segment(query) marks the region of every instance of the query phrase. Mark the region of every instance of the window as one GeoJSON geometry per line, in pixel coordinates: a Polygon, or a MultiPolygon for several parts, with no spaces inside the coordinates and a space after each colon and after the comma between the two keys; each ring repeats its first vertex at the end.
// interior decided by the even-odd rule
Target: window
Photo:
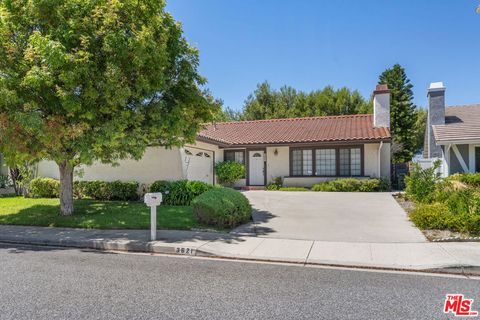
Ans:
{"type": "Polygon", "coordinates": [[[245,154],[244,150],[226,150],[224,151],[225,161],[226,161],[239,162],[237,163],[245,164],[245,154]]]}
{"type": "Polygon", "coordinates": [[[476,166],[475,171],[480,173],[480,147],[475,147],[475,160],[476,166]]]}
{"type": "Polygon", "coordinates": [[[292,153],[292,173],[294,176],[298,176],[302,175],[302,151],[300,150],[294,150],[292,153]]]}
{"type": "Polygon", "coordinates": [[[292,154],[293,158],[293,163],[292,167],[293,175],[302,176],[307,176],[312,175],[313,167],[312,150],[310,149],[306,149],[304,150],[294,150],[292,154]]]}
{"type": "Polygon", "coordinates": [[[340,156],[340,171],[339,176],[361,176],[361,148],[344,148],[339,150],[340,156]]]}
{"type": "Polygon", "coordinates": [[[291,176],[361,176],[363,173],[363,164],[362,147],[331,147],[329,148],[319,148],[297,149],[292,149],[291,156],[291,176]]]}
{"type": "Polygon", "coordinates": [[[316,163],[316,176],[336,176],[336,149],[315,149],[316,155],[315,161],[316,163]]]}

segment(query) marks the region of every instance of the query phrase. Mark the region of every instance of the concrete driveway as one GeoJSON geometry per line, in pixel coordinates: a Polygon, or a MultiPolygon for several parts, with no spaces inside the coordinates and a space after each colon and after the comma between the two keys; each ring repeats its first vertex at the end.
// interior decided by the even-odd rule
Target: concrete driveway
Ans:
{"type": "Polygon", "coordinates": [[[389,193],[298,192],[272,191],[247,191],[243,193],[248,197],[254,209],[254,223],[243,228],[253,228],[259,237],[347,242],[375,242],[379,243],[426,242],[425,237],[408,219],[404,211],[389,193]]]}

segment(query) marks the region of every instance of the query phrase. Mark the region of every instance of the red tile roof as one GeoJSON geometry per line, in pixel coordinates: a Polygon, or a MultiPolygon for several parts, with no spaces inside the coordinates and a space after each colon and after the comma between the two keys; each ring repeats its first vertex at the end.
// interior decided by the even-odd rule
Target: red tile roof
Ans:
{"type": "Polygon", "coordinates": [[[219,123],[206,125],[205,129],[200,132],[198,136],[199,139],[225,146],[260,145],[277,144],[305,143],[326,142],[336,142],[377,140],[390,140],[391,136],[388,128],[383,127],[373,128],[373,115],[369,114],[362,114],[360,115],[328,116],[320,117],[294,118],[219,123]]]}

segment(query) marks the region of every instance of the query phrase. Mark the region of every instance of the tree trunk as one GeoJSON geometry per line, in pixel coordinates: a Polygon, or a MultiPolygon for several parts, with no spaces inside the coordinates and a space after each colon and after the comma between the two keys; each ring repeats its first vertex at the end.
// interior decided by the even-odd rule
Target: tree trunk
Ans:
{"type": "Polygon", "coordinates": [[[69,164],[68,161],[64,161],[59,164],[60,174],[60,206],[61,214],[65,216],[72,215],[74,210],[73,205],[73,175],[74,167],[69,164]]]}

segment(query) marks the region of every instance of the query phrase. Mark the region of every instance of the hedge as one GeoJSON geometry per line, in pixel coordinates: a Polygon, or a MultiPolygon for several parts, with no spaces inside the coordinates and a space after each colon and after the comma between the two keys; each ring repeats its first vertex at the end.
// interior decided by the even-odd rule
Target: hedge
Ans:
{"type": "Polygon", "coordinates": [[[209,184],[199,181],[178,180],[178,181],[169,182],[167,181],[157,181],[152,184],[149,189],[150,192],[161,192],[163,197],[163,204],[168,205],[190,205],[192,200],[196,197],[213,188],[213,186],[209,184]]]}
{"type": "Polygon", "coordinates": [[[247,198],[241,193],[235,190],[228,188],[216,188],[210,190],[195,198],[192,202],[193,211],[199,222],[209,225],[221,228],[232,228],[236,226],[247,222],[251,220],[252,208],[247,198]]]}
{"type": "Polygon", "coordinates": [[[312,191],[340,192],[376,192],[387,191],[389,190],[389,186],[388,182],[384,180],[374,179],[364,179],[348,178],[344,178],[321,183],[317,184],[312,187],[312,191]]]}
{"type": "Polygon", "coordinates": [[[99,181],[76,181],[74,184],[74,195],[79,199],[88,198],[96,200],[108,200],[131,201],[135,201],[139,199],[138,191],[139,187],[139,182],[129,182],[115,181],[111,182],[99,181]]]}
{"type": "Polygon", "coordinates": [[[60,182],[54,179],[39,177],[41,178],[36,178],[30,181],[29,186],[29,196],[35,198],[58,198],[60,193],[60,182]]]}

